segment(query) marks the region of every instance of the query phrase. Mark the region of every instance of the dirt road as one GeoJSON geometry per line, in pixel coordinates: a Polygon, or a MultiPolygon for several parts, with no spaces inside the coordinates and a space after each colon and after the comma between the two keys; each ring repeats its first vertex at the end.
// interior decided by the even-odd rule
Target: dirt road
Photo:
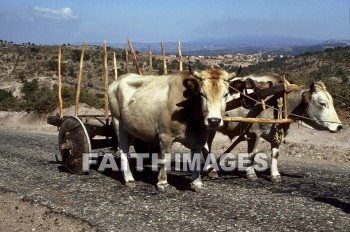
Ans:
{"type": "Polygon", "coordinates": [[[297,231],[348,231],[350,223],[350,169],[349,162],[336,162],[320,159],[304,159],[290,155],[281,157],[280,166],[283,182],[279,184],[273,184],[266,173],[260,173],[258,182],[249,182],[244,177],[244,172],[222,173],[218,180],[205,180],[206,191],[202,193],[195,193],[189,190],[190,173],[172,171],[169,175],[169,183],[175,187],[166,193],[159,193],[154,187],[156,180],[156,174],[148,170],[135,173],[137,187],[130,189],[126,187],[120,182],[120,173],[100,173],[93,170],[90,175],[76,176],[68,173],[55,159],[57,152],[57,134],[28,132],[0,129],[0,210],[0,231],[90,231],[154,231],[158,230],[165,231],[297,231]]]}

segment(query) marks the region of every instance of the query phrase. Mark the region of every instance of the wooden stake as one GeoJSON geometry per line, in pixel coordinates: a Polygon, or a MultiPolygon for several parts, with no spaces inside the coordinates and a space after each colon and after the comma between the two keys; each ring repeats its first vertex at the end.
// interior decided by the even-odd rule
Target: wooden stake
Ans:
{"type": "Polygon", "coordinates": [[[294,84],[289,84],[289,86],[288,84],[286,88],[285,86],[286,92],[287,93],[294,91],[297,91],[302,89],[302,87],[294,84]]]}
{"type": "MultiPolygon", "coordinates": [[[[287,94],[288,93],[284,92],[283,97],[283,115],[286,120],[288,117],[288,113],[287,109],[288,111],[287,104],[287,94]]],[[[285,89],[287,89],[287,85],[285,75],[284,73],[282,76],[282,79],[285,89]]]]}
{"type": "Polygon", "coordinates": [[[139,75],[142,75],[142,72],[138,64],[135,52],[134,51],[133,47],[129,38],[128,39],[127,38],[128,42],[131,54],[132,54],[134,64],[136,68],[139,75]]]}
{"type": "Polygon", "coordinates": [[[164,48],[164,44],[162,40],[161,42],[161,46],[163,61],[163,74],[166,75],[167,73],[167,66],[165,54],[164,48]]]}
{"type": "Polygon", "coordinates": [[[182,56],[181,49],[181,45],[179,40],[178,43],[178,50],[179,64],[179,71],[183,71],[182,56]]]}
{"type": "Polygon", "coordinates": [[[263,110],[266,110],[266,106],[265,101],[264,99],[261,99],[261,102],[263,110]]]}
{"type": "Polygon", "coordinates": [[[126,64],[125,69],[126,73],[129,73],[129,66],[128,51],[126,45],[125,48],[125,58],[126,64]]]}
{"type": "Polygon", "coordinates": [[[113,58],[114,64],[114,68],[115,78],[113,79],[117,80],[118,75],[117,66],[116,58],[116,54],[114,51],[114,57],[113,58]]]}
{"type": "Polygon", "coordinates": [[[108,73],[107,53],[107,51],[106,40],[104,40],[104,113],[106,124],[107,125],[109,125],[108,108],[108,73]]]}
{"type": "Polygon", "coordinates": [[[59,114],[60,118],[63,118],[63,109],[62,92],[62,85],[61,68],[61,46],[59,46],[58,51],[58,91],[59,107],[59,114]]]}
{"type": "Polygon", "coordinates": [[[85,42],[84,42],[81,54],[80,61],[80,67],[78,77],[77,89],[76,98],[75,112],[75,116],[78,116],[79,105],[80,91],[81,87],[81,83],[83,67],[84,52],[86,44],[85,42]]]}
{"type": "Polygon", "coordinates": [[[151,76],[153,71],[152,62],[152,55],[151,46],[149,43],[149,54],[148,52],[149,58],[149,73],[151,76]]]}

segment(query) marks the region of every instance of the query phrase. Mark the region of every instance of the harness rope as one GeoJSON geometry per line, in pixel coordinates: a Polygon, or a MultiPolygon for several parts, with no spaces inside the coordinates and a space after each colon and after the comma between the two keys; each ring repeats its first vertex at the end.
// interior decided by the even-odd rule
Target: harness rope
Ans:
{"type": "MultiPolygon", "coordinates": [[[[289,115],[298,117],[299,118],[308,120],[316,122],[327,122],[331,123],[342,124],[337,122],[332,121],[322,120],[315,120],[308,117],[291,113],[286,112],[282,110],[282,112],[289,116],[289,115]]],[[[261,102],[247,95],[235,88],[231,86],[228,86],[232,89],[243,95],[248,98],[256,102],[257,103],[261,104],[261,102]]],[[[267,105],[265,102],[265,106],[269,108],[271,108],[278,111],[278,109],[273,106],[267,105]]]]}

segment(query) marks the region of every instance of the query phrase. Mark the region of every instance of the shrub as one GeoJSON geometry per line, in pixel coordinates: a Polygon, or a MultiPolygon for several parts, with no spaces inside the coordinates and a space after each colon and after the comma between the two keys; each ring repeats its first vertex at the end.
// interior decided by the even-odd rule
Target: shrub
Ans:
{"type": "Polygon", "coordinates": [[[21,99],[12,96],[0,101],[0,110],[5,111],[11,110],[12,111],[22,111],[23,109],[24,101],[21,99]]]}
{"type": "Polygon", "coordinates": [[[21,90],[21,92],[25,95],[24,98],[27,99],[34,94],[39,87],[38,80],[36,79],[34,79],[31,81],[24,80],[23,82],[23,86],[21,90]]]}
{"type": "Polygon", "coordinates": [[[26,111],[33,111],[38,114],[43,114],[51,112],[58,106],[58,101],[56,93],[58,91],[55,89],[51,90],[46,87],[44,87],[39,90],[34,93],[36,94],[31,95],[29,99],[26,102],[26,111]]]}
{"type": "Polygon", "coordinates": [[[0,89],[0,102],[10,97],[12,97],[12,95],[11,91],[3,90],[5,89],[0,89]]]}
{"type": "MultiPolygon", "coordinates": [[[[58,71],[58,65],[57,60],[48,60],[47,63],[47,65],[46,65],[49,71],[58,71]]],[[[62,65],[61,66],[62,68],[62,65]]]]}

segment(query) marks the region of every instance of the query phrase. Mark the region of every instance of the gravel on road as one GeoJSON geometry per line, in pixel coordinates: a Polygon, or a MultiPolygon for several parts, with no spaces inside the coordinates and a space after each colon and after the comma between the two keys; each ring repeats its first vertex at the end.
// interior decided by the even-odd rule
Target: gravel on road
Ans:
{"type": "MultiPolygon", "coordinates": [[[[122,185],[120,173],[110,171],[103,173],[92,170],[89,175],[78,176],[70,174],[54,157],[58,154],[57,141],[57,134],[19,131],[0,129],[0,209],[22,211],[19,203],[28,204],[26,208],[33,211],[31,219],[27,221],[27,228],[33,228],[37,231],[51,231],[55,230],[55,223],[76,226],[74,231],[156,231],[320,231],[349,231],[350,219],[350,169],[349,162],[336,162],[320,159],[308,159],[304,157],[286,156],[281,155],[280,160],[281,183],[275,184],[270,181],[268,173],[258,173],[259,180],[251,182],[244,178],[244,172],[220,173],[219,180],[204,179],[205,192],[197,193],[190,191],[191,173],[170,171],[168,179],[173,188],[162,194],[154,188],[158,174],[147,169],[142,172],[135,172],[136,187],[131,189],[122,185]],[[37,211],[38,204],[46,208],[38,216],[33,216],[37,211]],[[6,199],[10,199],[17,204],[10,205],[6,199]],[[47,224],[40,223],[46,220],[47,224]]],[[[8,220],[2,210],[2,217],[13,225],[0,223],[0,231],[3,224],[20,229],[21,220],[28,220],[18,212],[12,216],[24,218],[8,220]]],[[[59,231],[68,231],[71,229],[67,227],[59,231]]]]}

